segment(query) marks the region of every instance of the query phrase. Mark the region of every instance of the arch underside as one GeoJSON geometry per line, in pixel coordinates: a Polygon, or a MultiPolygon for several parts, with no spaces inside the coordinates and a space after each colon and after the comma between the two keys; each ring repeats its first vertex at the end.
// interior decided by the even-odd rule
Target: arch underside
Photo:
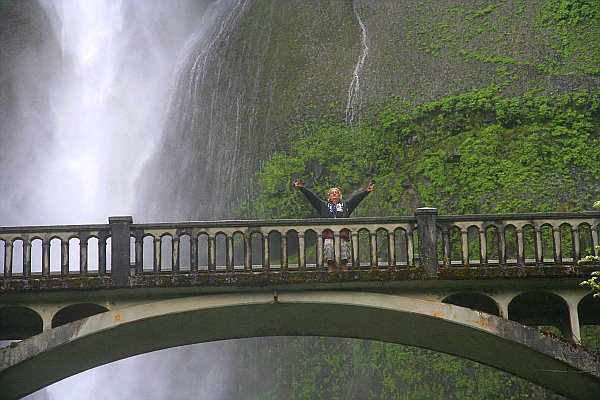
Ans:
{"type": "Polygon", "coordinates": [[[473,360],[516,375],[573,399],[593,399],[600,391],[600,360],[579,347],[542,334],[535,329],[498,317],[454,305],[384,294],[349,292],[305,292],[276,294],[269,292],[198,296],[168,300],[110,311],[52,329],[21,342],[17,347],[0,349],[0,398],[18,398],[77,373],[130,356],[181,345],[230,339],[270,336],[329,336],[376,340],[420,347],[473,360]]]}

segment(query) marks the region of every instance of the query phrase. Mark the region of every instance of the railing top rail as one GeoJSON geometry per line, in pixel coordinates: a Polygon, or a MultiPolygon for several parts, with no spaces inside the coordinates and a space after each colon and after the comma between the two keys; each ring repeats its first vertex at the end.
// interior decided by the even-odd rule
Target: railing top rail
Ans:
{"type": "Polygon", "coordinates": [[[38,226],[24,226],[0,227],[0,234],[10,234],[29,233],[33,232],[40,233],[74,232],[105,231],[110,229],[110,224],[94,224],[92,225],[60,225],[38,226]]]}
{"type": "Polygon", "coordinates": [[[437,215],[437,222],[453,222],[476,221],[493,221],[516,220],[560,220],[579,219],[583,220],[590,219],[600,219],[600,212],[594,211],[588,211],[584,212],[555,212],[533,213],[492,214],[476,214],[454,215],[437,215]]]}
{"type": "Polygon", "coordinates": [[[405,216],[401,217],[372,217],[350,218],[339,219],[325,218],[291,219],[248,220],[228,220],[206,221],[169,222],[153,223],[132,224],[130,229],[150,229],[167,228],[175,226],[182,228],[196,228],[200,227],[204,228],[225,227],[248,227],[283,226],[307,226],[340,225],[375,224],[404,223],[416,223],[416,217],[410,216],[405,216]]]}
{"type": "MultiPolygon", "coordinates": [[[[131,224],[131,229],[157,229],[177,227],[182,228],[248,227],[289,226],[355,225],[366,224],[373,224],[416,223],[417,216],[390,216],[388,217],[365,217],[338,219],[322,218],[294,219],[244,220],[181,221],[175,222],[141,223],[131,224]]],[[[516,220],[569,220],[576,219],[581,220],[600,219],[600,212],[590,211],[586,212],[558,212],[536,213],[492,214],[444,215],[436,216],[437,222],[495,221],[516,220]]],[[[0,233],[4,234],[62,232],[106,231],[110,229],[111,224],[84,224],[81,225],[18,226],[0,227],[0,233]]]]}

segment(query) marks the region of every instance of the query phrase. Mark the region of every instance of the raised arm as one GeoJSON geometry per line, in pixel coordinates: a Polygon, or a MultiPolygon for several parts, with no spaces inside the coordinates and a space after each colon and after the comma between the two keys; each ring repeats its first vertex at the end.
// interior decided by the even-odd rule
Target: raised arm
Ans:
{"type": "Polygon", "coordinates": [[[304,195],[318,212],[321,213],[323,207],[326,202],[325,201],[320,199],[311,191],[303,186],[301,182],[297,179],[294,183],[294,184],[304,195]]]}
{"type": "Polygon", "coordinates": [[[369,183],[368,187],[351,198],[346,204],[347,210],[348,210],[348,214],[349,216],[360,203],[374,188],[374,183],[369,183]]]}

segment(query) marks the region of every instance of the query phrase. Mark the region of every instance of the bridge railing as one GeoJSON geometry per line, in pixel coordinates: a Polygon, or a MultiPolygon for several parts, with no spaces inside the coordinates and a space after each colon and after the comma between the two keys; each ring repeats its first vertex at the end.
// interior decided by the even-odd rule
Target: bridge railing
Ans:
{"type": "Polygon", "coordinates": [[[347,264],[352,268],[421,268],[425,276],[436,277],[439,267],[505,265],[534,266],[574,264],[585,254],[597,254],[600,212],[440,216],[433,208],[420,208],[410,217],[286,220],[226,221],[133,224],[132,217],[110,217],[109,224],[95,225],[0,228],[0,264],[5,288],[14,279],[79,275],[110,275],[115,286],[126,286],[130,275],[161,273],[232,273],[260,271],[318,270],[324,267],[323,252],[323,236],[331,232],[338,256],[341,240],[349,240],[353,254],[347,264]]]}
{"type": "Polygon", "coordinates": [[[440,263],[447,266],[459,264],[465,266],[474,265],[483,266],[491,264],[513,264],[522,266],[531,265],[561,265],[565,263],[575,264],[585,255],[598,255],[598,229],[600,222],[600,212],[580,212],[578,213],[547,213],[445,216],[437,216],[438,241],[441,255],[440,263]]]}

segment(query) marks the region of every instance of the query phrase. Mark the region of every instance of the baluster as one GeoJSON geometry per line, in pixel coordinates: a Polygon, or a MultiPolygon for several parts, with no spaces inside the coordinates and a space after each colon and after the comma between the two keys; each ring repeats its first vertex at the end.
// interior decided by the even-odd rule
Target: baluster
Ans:
{"type": "MultiPolygon", "coordinates": [[[[106,236],[102,235],[98,235],[98,271],[99,275],[106,275],[107,263],[106,264],[107,255],[107,251],[106,236]]],[[[48,253],[49,255],[49,250],[48,253]]]]}
{"type": "Polygon", "coordinates": [[[506,235],[504,227],[504,224],[501,224],[498,228],[498,249],[499,265],[505,265],[507,256],[506,255],[506,235]]]}
{"type": "Polygon", "coordinates": [[[323,258],[323,232],[319,230],[316,234],[316,258],[317,268],[318,270],[323,268],[324,261],[323,258]]]}
{"type": "Polygon", "coordinates": [[[262,268],[264,272],[268,272],[270,269],[270,251],[269,247],[270,241],[269,234],[265,234],[261,233],[263,252],[262,268]]]}
{"type": "Polygon", "coordinates": [[[23,241],[23,276],[26,277],[30,277],[31,275],[31,259],[32,247],[31,240],[28,238],[24,238],[23,241]]]}
{"type": "Polygon", "coordinates": [[[359,250],[359,235],[358,231],[352,231],[351,233],[352,249],[352,264],[353,268],[360,269],[359,250]]]}
{"type": "Polygon", "coordinates": [[[60,239],[61,245],[61,276],[68,276],[69,274],[69,241],[67,240],[60,239]]]}
{"type": "Polygon", "coordinates": [[[158,273],[162,271],[161,248],[162,238],[159,236],[153,236],[154,252],[153,272],[158,273]]]}
{"type": "Polygon", "coordinates": [[[226,269],[229,273],[234,271],[234,256],[233,252],[234,246],[234,239],[232,234],[227,234],[226,239],[226,269]]]}
{"type": "Polygon", "coordinates": [[[598,227],[599,226],[595,225],[591,227],[592,245],[593,252],[594,256],[598,257],[599,256],[599,252],[598,245],[599,247],[598,240],[598,227]]]}
{"type": "MultiPolygon", "coordinates": [[[[288,261],[287,240],[287,234],[282,232],[281,237],[281,255],[282,253],[281,268],[283,270],[288,270],[288,261]]],[[[318,244],[317,242],[317,246],[318,248],[318,244]]]]}
{"type": "Polygon", "coordinates": [[[450,237],[450,232],[448,227],[442,227],[442,233],[443,261],[443,265],[450,266],[451,266],[451,260],[450,237]]]}
{"type": "Polygon", "coordinates": [[[211,233],[208,237],[208,268],[209,272],[216,272],[216,234],[211,233]]]}
{"type": "Polygon", "coordinates": [[[47,237],[41,238],[42,242],[41,246],[42,276],[45,277],[50,277],[50,250],[51,246],[50,239],[47,235],[47,237]]]}
{"type": "Polygon", "coordinates": [[[485,228],[484,226],[479,226],[481,227],[478,227],[479,232],[480,250],[480,263],[482,266],[486,266],[488,264],[487,249],[486,233],[485,228]]]}
{"type": "Polygon", "coordinates": [[[180,244],[180,238],[178,234],[175,234],[172,238],[171,244],[172,254],[172,271],[175,272],[179,272],[180,270],[180,262],[179,258],[180,244]]]}
{"type": "Polygon", "coordinates": [[[249,233],[245,233],[244,236],[244,268],[247,272],[252,270],[252,251],[251,234],[249,233]]]}
{"type": "Polygon", "coordinates": [[[522,266],[526,265],[525,264],[524,245],[524,235],[523,228],[521,227],[516,227],[517,241],[517,265],[522,266]]]}
{"type": "Polygon", "coordinates": [[[409,231],[404,233],[406,235],[407,251],[407,266],[415,267],[414,258],[414,249],[413,230],[409,228],[409,231]]]}
{"type": "Polygon", "coordinates": [[[87,233],[86,235],[80,235],[79,246],[80,253],[79,262],[80,264],[79,269],[80,275],[84,276],[88,276],[88,249],[87,245],[88,239],[87,233]]]}
{"type": "Polygon", "coordinates": [[[461,233],[462,255],[462,259],[461,261],[463,266],[468,266],[470,262],[469,258],[469,254],[468,233],[468,229],[464,228],[461,228],[461,233]]]}
{"type": "Polygon", "coordinates": [[[9,240],[5,241],[5,250],[4,273],[4,280],[7,280],[12,278],[13,257],[13,241],[7,241],[9,240]]]}
{"type": "Polygon", "coordinates": [[[541,227],[537,225],[534,228],[535,245],[535,249],[536,265],[543,265],[543,255],[542,240],[541,227]]]}
{"type": "Polygon", "coordinates": [[[561,246],[560,227],[558,226],[554,226],[552,227],[553,235],[553,250],[554,264],[557,265],[561,265],[562,263],[562,251],[561,246]]]}
{"type": "Polygon", "coordinates": [[[396,265],[395,241],[395,233],[393,229],[389,229],[391,230],[388,230],[388,267],[391,269],[395,269],[396,265]]]}
{"type": "Polygon", "coordinates": [[[135,241],[135,268],[136,274],[141,275],[143,274],[143,238],[144,240],[143,232],[141,232],[136,234],[135,241]]]}
{"type": "Polygon", "coordinates": [[[299,270],[302,271],[306,271],[305,252],[305,232],[298,232],[299,250],[299,270]]]}
{"type": "Polygon", "coordinates": [[[335,264],[339,266],[341,262],[341,242],[340,235],[339,231],[335,231],[333,232],[334,238],[334,250],[335,264]]]}
{"type": "Polygon", "coordinates": [[[190,237],[190,269],[193,273],[198,271],[198,243],[199,239],[197,234],[191,234],[190,237]]]}
{"type": "Polygon", "coordinates": [[[370,232],[370,244],[369,242],[370,258],[371,268],[376,269],[378,268],[377,246],[377,231],[372,231],[374,232],[370,232]]]}
{"type": "Polygon", "coordinates": [[[579,227],[577,226],[573,227],[572,231],[573,251],[573,265],[576,265],[581,256],[580,249],[579,231],[579,227]]]}

